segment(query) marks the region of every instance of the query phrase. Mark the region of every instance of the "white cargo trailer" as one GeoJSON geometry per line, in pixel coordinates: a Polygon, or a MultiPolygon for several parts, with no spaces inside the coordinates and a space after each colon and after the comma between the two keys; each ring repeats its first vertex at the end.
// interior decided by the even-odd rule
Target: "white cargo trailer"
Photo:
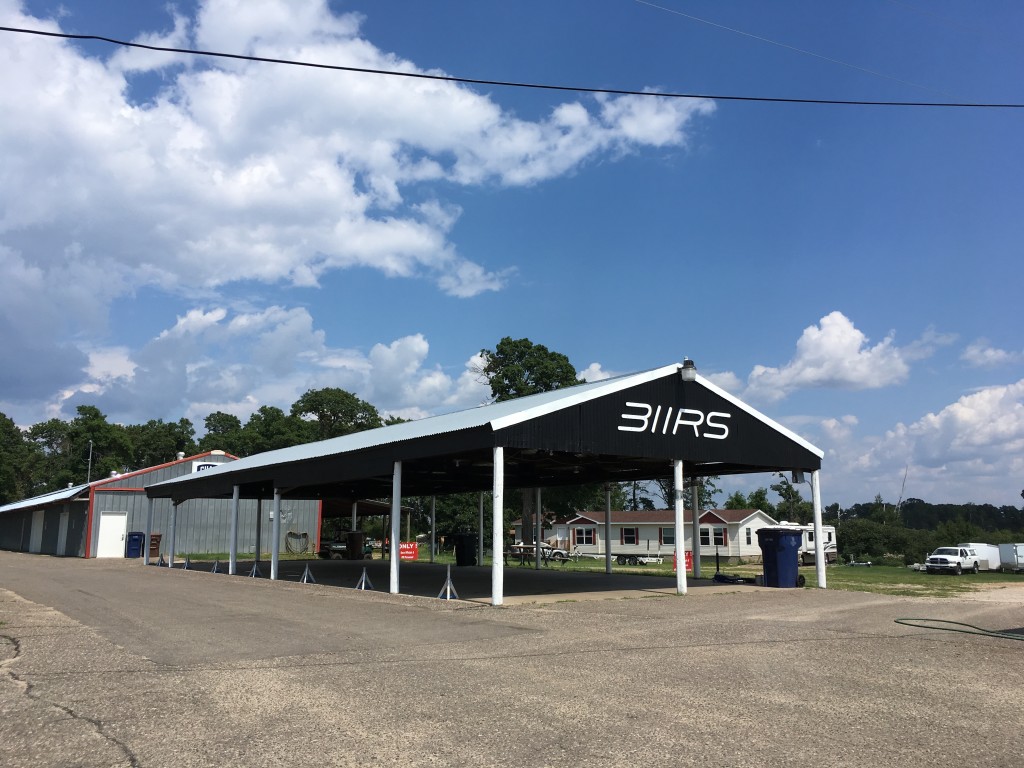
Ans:
{"type": "Polygon", "coordinates": [[[999,550],[1001,569],[1005,571],[1019,572],[1024,570],[1024,543],[1005,543],[998,546],[999,550]]]}
{"type": "Polygon", "coordinates": [[[973,548],[977,554],[980,570],[999,571],[1001,560],[999,546],[995,545],[983,543],[960,543],[956,546],[961,547],[973,548]]]}

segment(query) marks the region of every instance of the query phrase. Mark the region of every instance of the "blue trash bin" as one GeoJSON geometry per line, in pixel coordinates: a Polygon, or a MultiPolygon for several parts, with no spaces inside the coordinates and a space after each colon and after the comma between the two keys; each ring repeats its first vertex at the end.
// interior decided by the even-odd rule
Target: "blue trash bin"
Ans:
{"type": "Polygon", "coordinates": [[[125,558],[138,558],[142,556],[145,539],[145,532],[129,532],[126,536],[125,558]]]}
{"type": "Polygon", "coordinates": [[[757,530],[759,545],[762,551],[764,571],[764,586],[782,588],[796,588],[798,584],[798,554],[803,532],[797,529],[778,527],[767,527],[757,530]]]}

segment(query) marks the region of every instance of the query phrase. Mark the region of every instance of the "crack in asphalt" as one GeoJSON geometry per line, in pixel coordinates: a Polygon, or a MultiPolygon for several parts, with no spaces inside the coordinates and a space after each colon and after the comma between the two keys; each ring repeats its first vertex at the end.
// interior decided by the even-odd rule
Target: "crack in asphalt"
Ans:
{"type": "Polygon", "coordinates": [[[48,700],[35,691],[35,686],[14,671],[11,666],[19,660],[22,654],[21,643],[19,639],[13,636],[5,634],[0,634],[0,642],[5,642],[13,648],[13,655],[0,662],[0,667],[8,678],[20,689],[22,694],[31,699],[58,710],[74,720],[86,723],[102,738],[112,744],[124,754],[131,768],[141,768],[141,763],[133,751],[124,743],[106,731],[102,721],[77,712],[70,707],[48,700]]]}

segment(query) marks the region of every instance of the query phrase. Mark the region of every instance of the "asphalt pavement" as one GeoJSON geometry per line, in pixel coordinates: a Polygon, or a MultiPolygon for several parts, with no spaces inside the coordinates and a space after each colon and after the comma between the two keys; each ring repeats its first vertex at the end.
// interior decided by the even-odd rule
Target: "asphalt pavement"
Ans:
{"type": "MultiPolygon", "coordinates": [[[[488,568],[451,569],[462,600],[437,600],[445,572],[438,567],[402,569],[404,595],[353,589],[362,564],[314,564],[318,584],[301,584],[289,564],[280,581],[142,566],[139,561],[63,559],[0,551],[0,766],[207,766],[396,765],[409,766],[716,765],[885,766],[1020,765],[1023,742],[1020,712],[1024,642],[897,625],[899,617],[952,619],[999,631],[1024,628],[1024,600],[903,598],[826,590],[784,590],[697,583],[687,596],[675,596],[664,579],[599,575],[590,581],[564,572],[508,568],[512,604],[494,609],[475,593],[489,588],[488,568]]],[[[375,561],[368,572],[378,590],[387,590],[387,575],[375,561]]]]}

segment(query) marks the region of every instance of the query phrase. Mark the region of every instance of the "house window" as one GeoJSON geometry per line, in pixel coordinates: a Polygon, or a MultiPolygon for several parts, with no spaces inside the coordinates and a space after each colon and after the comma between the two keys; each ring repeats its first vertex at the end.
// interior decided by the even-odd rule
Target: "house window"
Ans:
{"type": "Polygon", "coordinates": [[[752,529],[748,526],[745,530],[745,535],[746,545],[750,546],[752,543],[752,529]]]}
{"type": "Polygon", "coordinates": [[[592,527],[576,528],[576,545],[595,545],[595,528],[592,527]]]}
{"type": "Polygon", "coordinates": [[[701,546],[710,546],[711,541],[710,538],[710,529],[705,527],[700,527],[700,542],[701,546]]]}
{"type": "Polygon", "coordinates": [[[635,545],[639,543],[638,528],[632,527],[634,528],[623,528],[621,532],[621,543],[624,545],[635,545]]]}
{"type": "Polygon", "coordinates": [[[665,545],[674,546],[675,544],[675,531],[674,527],[662,527],[660,531],[661,544],[665,545]]]}
{"type": "Polygon", "coordinates": [[[727,535],[726,528],[722,527],[716,527],[713,529],[714,533],[714,544],[717,546],[725,546],[727,543],[727,535]]]}

